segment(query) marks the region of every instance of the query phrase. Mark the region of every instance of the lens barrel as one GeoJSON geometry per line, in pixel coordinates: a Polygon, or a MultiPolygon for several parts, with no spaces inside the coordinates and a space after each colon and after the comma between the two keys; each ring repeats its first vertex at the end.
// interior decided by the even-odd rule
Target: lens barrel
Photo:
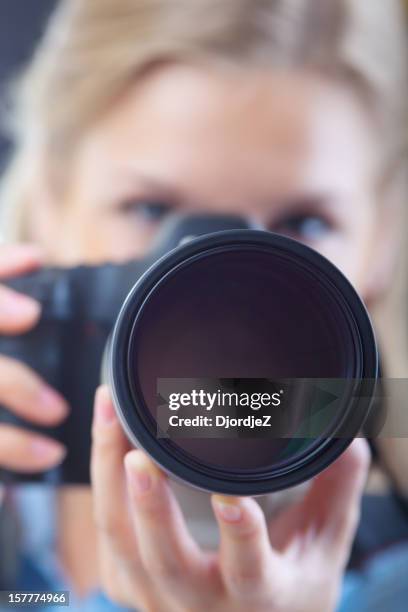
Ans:
{"type": "Polygon", "coordinates": [[[131,443],[145,450],[169,475],[201,489],[225,494],[246,495],[263,494],[293,486],[314,476],[336,459],[359,433],[370,411],[378,373],[378,356],[375,336],[365,307],[352,285],[334,265],[312,249],[291,239],[264,231],[250,230],[230,230],[196,238],[165,255],[145,272],[130,292],[120,312],[110,340],[106,358],[107,374],[117,412],[131,443]],[[194,406],[187,415],[197,418],[193,427],[163,427],[163,422],[173,415],[172,422],[182,421],[183,406],[169,408],[167,391],[197,397],[199,387],[203,397],[259,396],[261,392],[286,398],[268,407],[224,407],[218,416],[207,406],[194,406]],[[198,417],[210,419],[214,423],[234,423],[229,427],[206,427],[198,417]],[[251,426],[256,418],[263,419],[269,416],[268,428],[251,426]],[[236,425],[238,417],[247,418],[248,427],[236,425]]]}

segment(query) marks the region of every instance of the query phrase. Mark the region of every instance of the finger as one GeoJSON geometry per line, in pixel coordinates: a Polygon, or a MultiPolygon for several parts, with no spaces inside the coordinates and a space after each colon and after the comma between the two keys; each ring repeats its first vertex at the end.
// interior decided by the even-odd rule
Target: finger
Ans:
{"type": "Polygon", "coordinates": [[[36,434],[8,425],[0,425],[0,467],[17,471],[32,472],[40,472],[59,464],[64,459],[66,452],[65,448],[59,443],[49,438],[36,434]]]}
{"type": "Polygon", "coordinates": [[[306,516],[304,506],[304,497],[291,503],[281,509],[276,516],[273,517],[268,526],[269,534],[272,546],[277,550],[281,552],[285,551],[290,544],[292,550],[296,550],[300,542],[293,542],[293,536],[302,537],[308,530],[308,522],[311,518],[306,516]]]}
{"type": "MultiPolygon", "coordinates": [[[[270,522],[269,531],[272,544],[277,550],[286,550],[287,546],[292,546],[294,537],[300,537],[303,541],[302,547],[304,550],[305,536],[313,532],[316,539],[320,534],[322,549],[338,550],[340,559],[350,543],[354,533],[359,514],[360,500],[366,479],[369,462],[368,446],[364,440],[358,438],[351,445],[334,463],[311,481],[311,485],[304,498],[284,510],[270,522]]],[[[316,541],[312,544],[316,549],[316,541]]]]}
{"type": "Polygon", "coordinates": [[[102,386],[96,391],[94,417],[92,431],[91,475],[93,488],[94,514],[100,540],[100,544],[106,554],[135,554],[135,543],[132,537],[133,530],[126,509],[127,498],[125,477],[123,465],[123,458],[129,446],[115,413],[107,386],[102,386]]]}
{"type": "Polygon", "coordinates": [[[39,303],[31,297],[24,295],[0,285],[0,333],[11,335],[23,333],[29,330],[38,322],[41,312],[41,308],[39,303]]]}
{"type": "Polygon", "coordinates": [[[27,420],[43,425],[55,425],[68,415],[69,408],[65,400],[57,391],[50,387],[32,370],[26,365],[11,358],[0,356],[0,404],[4,405],[17,415],[27,420]]]}
{"type": "Polygon", "coordinates": [[[125,456],[130,506],[138,541],[140,555],[147,573],[155,581],[156,587],[166,593],[176,593],[176,603],[194,608],[199,601],[203,606],[211,600],[212,594],[204,587],[208,582],[204,577],[209,568],[207,559],[189,533],[179,506],[168,484],[167,479],[158,467],[141,450],[133,450],[125,456]]]}
{"type": "Polygon", "coordinates": [[[262,511],[258,504],[252,498],[238,498],[218,496],[213,496],[212,501],[215,514],[220,528],[221,548],[221,568],[227,587],[234,596],[241,598],[260,598],[277,584],[281,574],[278,554],[271,548],[265,519],[262,511]]]}
{"type": "Polygon", "coordinates": [[[104,590],[112,600],[126,607],[132,602],[144,602],[144,593],[148,589],[149,581],[139,557],[137,543],[127,507],[127,497],[125,473],[123,465],[123,459],[130,446],[124,435],[113,406],[108,388],[102,385],[96,392],[92,433],[91,474],[93,497],[94,515],[97,532],[99,568],[101,580],[104,590]]]}
{"type": "MultiPolygon", "coordinates": [[[[39,303],[30,297],[25,296],[5,287],[0,287],[0,333],[7,334],[16,334],[25,332],[35,325],[39,318],[41,309],[39,303]]],[[[40,249],[34,245],[3,245],[0,249],[0,278],[8,278],[30,272],[38,268],[42,263],[43,257],[40,249]]]]}
{"type": "Polygon", "coordinates": [[[333,464],[313,480],[312,485],[302,502],[295,505],[284,512],[271,524],[271,539],[275,545],[291,543],[294,536],[302,539],[302,552],[306,552],[306,540],[315,557],[320,559],[324,567],[328,567],[329,559],[332,567],[334,562],[338,567],[343,568],[347,561],[360,514],[360,503],[367,477],[369,462],[368,444],[363,439],[357,439],[351,445],[333,464]],[[313,539],[306,536],[313,532],[313,539]]]}
{"type": "Polygon", "coordinates": [[[23,244],[15,245],[12,244],[8,245],[2,245],[0,249],[0,278],[7,278],[27,273],[36,269],[43,264],[43,255],[41,250],[38,246],[29,244],[23,244]]]}
{"type": "Polygon", "coordinates": [[[331,555],[342,564],[346,562],[358,522],[360,511],[360,503],[367,477],[370,458],[367,442],[362,439],[356,439],[338,460],[316,478],[304,504],[305,515],[315,515],[317,534],[316,542],[324,556],[331,555]]]}

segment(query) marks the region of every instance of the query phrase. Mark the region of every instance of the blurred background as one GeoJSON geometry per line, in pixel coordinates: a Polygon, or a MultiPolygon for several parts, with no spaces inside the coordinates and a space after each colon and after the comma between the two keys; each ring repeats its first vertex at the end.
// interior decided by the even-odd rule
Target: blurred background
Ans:
{"type": "MultiPolygon", "coordinates": [[[[367,559],[373,552],[381,551],[404,542],[406,552],[408,541],[408,502],[405,494],[408,489],[408,456],[406,440],[399,440],[398,446],[386,445],[381,450],[387,478],[379,476],[379,470],[373,469],[370,488],[363,502],[363,517],[354,548],[354,554],[359,553],[359,561],[367,559]],[[403,458],[407,465],[405,470],[399,470],[403,458]]],[[[10,142],[7,132],[7,91],[12,80],[28,62],[35,46],[46,26],[48,16],[57,4],[57,0],[0,0],[0,176],[4,170],[10,149],[10,142]]],[[[405,281],[403,292],[396,293],[384,316],[384,329],[388,332],[387,323],[395,317],[394,312],[407,302],[405,281]]],[[[406,346],[407,338],[399,335],[390,339],[390,356],[400,354],[396,349],[401,343],[406,346]]],[[[392,370],[395,376],[408,377],[407,363],[392,363],[392,370]]],[[[406,280],[407,268],[405,260],[400,272],[406,280]]],[[[9,531],[8,525],[0,522],[0,530],[9,531]]],[[[408,0],[404,1],[408,10],[408,0]]],[[[389,608],[387,612],[396,612],[389,608]]],[[[406,239],[405,248],[408,244],[406,239]]]]}
{"type": "MultiPolygon", "coordinates": [[[[0,110],[4,111],[7,96],[6,91],[10,80],[29,59],[36,44],[44,30],[48,16],[56,4],[56,0],[39,0],[31,1],[1,0],[0,5],[0,110]]],[[[0,125],[0,174],[4,167],[10,145],[7,135],[4,118],[4,114],[2,111],[0,125]]]]}

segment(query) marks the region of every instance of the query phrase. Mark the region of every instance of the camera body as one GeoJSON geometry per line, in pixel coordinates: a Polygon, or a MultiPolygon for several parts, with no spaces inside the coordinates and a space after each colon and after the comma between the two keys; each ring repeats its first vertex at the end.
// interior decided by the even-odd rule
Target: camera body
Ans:
{"type": "Polygon", "coordinates": [[[69,451],[62,465],[42,474],[22,474],[0,468],[0,480],[5,483],[25,482],[74,483],[89,483],[90,437],[94,393],[101,380],[101,363],[108,339],[125,298],[138,279],[158,260],[184,242],[198,236],[231,229],[250,229],[254,224],[242,218],[204,215],[185,216],[173,215],[165,222],[152,248],[144,259],[132,261],[124,264],[108,264],[100,266],[83,266],[72,268],[46,268],[34,273],[8,280],[5,284],[38,300],[42,307],[41,319],[34,329],[21,335],[0,337],[0,353],[26,363],[65,397],[71,408],[69,416],[60,426],[53,428],[41,428],[16,417],[5,408],[0,407],[0,421],[20,425],[29,429],[40,431],[63,442],[69,451]]]}

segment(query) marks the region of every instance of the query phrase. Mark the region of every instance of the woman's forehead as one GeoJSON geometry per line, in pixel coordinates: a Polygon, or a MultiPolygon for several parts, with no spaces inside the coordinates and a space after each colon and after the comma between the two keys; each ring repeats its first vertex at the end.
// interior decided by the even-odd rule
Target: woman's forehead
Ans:
{"type": "Polygon", "coordinates": [[[340,91],[335,85],[306,74],[259,72],[216,72],[196,67],[175,65],[158,70],[133,85],[84,136],[81,159],[94,159],[96,172],[104,167],[124,181],[138,181],[140,176],[168,191],[189,190],[191,185],[203,196],[215,184],[232,192],[236,189],[242,197],[242,189],[259,190],[259,198],[269,197],[272,183],[278,192],[303,181],[310,181],[314,175],[324,181],[325,173],[317,172],[317,168],[326,167],[326,175],[356,181],[355,173],[367,163],[369,131],[360,117],[358,105],[347,91],[340,91]]]}

